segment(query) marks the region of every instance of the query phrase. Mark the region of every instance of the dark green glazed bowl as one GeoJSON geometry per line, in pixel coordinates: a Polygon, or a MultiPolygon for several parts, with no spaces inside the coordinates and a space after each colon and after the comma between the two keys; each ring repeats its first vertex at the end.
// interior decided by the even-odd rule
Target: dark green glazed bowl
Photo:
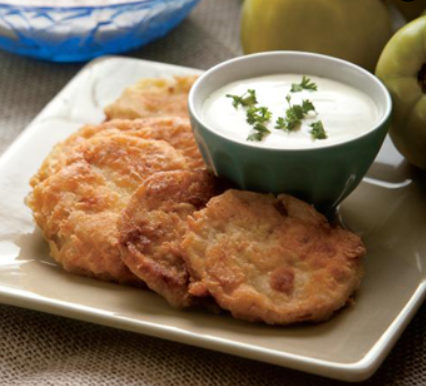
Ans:
{"type": "Polygon", "coordinates": [[[382,83],[373,75],[358,66],[336,58],[309,53],[283,51],[264,53],[246,56],[225,62],[211,69],[201,76],[192,88],[189,98],[189,108],[192,126],[196,141],[207,165],[216,175],[229,179],[242,189],[276,194],[287,193],[307,201],[324,213],[330,212],[357,187],[375,158],[383,142],[389,127],[392,106],[390,95],[382,83]],[[376,126],[368,132],[349,141],[320,148],[298,149],[276,149],[261,147],[251,142],[240,142],[227,138],[211,129],[202,119],[201,111],[205,100],[212,92],[225,85],[234,81],[266,75],[278,74],[291,73],[321,76],[347,84],[362,91],[371,97],[378,107],[380,118],[376,126]]]}

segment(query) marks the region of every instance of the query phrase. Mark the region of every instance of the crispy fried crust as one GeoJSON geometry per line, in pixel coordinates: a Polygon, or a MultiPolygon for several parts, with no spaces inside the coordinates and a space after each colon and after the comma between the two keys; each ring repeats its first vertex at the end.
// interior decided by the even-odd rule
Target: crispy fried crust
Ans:
{"type": "Polygon", "coordinates": [[[94,137],[107,136],[115,135],[120,133],[141,138],[150,139],[162,140],[169,143],[184,156],[187,158],[188,166],[192,169],[204,167],[204,163],[193,136],[190,124],[188,119],[176,117],[163,117],[159,118],[150,118],[134,120],[118,120],[107,122],[97,125],[87,125],[82,128],[62,142],[55,146],[53,150],[45,160],[37,173],[30,181],[31,186],[35,186],[63,168],[69,161],[75,157],[74,153],[76,149],[87,141],[94,137]]]}
{"type": "Polygon", "coordinates": [[[195,211],[203,208],[209,199],[219,193],[220,185],[214,176],[204,170],[197,171],[179,171],[158,173],[148,178],[134,194],[119,223],[121,250],[121,256],[124,262],[134,274],[143,280],[150,288],[163,296],[172,305],[176,307],[188,307],[194,302],[188,292],[189,276],[181,255],[179,245],[187,228],[187,217],[195,211]]]}
{"type": "Polygon", "coordinates": [[[185,157],[191,169],[205,168],[205,164],[199,151],[193,135],[189,120],[185,118],[171,117],[163,117],[159,118],[153,118],[130,120],[116,120],[104,123],[102,126],[104,127],[103,133],[107,136],[109,132],[119,131],[126,132],[126,134],[141,138],[149,139],[162,140],[170,144],[185,157]]]}
{"type": "Polygon", "coordinates": [[[359,286],[363,273],[361,258],[365,253],[364,245],[358,236],[346,230],[331,227],[325,218],[307,204],[288,195],[273,196],[241,191],[229,190],[222,195],[213,198],[204,209],[193,214],[189,221],[189,227],[181,246],[183,255],[193,280],[189,292],[195,296],[212,295],[221,307],[230,311],[234,317],[249,321],[263,321],[269,324],[286,324],[305,321],[325,321],[337,310],[345,305],[348,299],[359,286]]]}
{"type": "Polygon", "coordinates": [[[185,158],[166,142],[141,139],[121,133],[108,136],[93,137],[75,148],[66,166],[35,186],[27,201],[34,213],[34,218],[42,230],[46,239],[50,244],[52,256],[68,271],[101,279],[127,283],[141,283],[127,268],[121,260],[118,247],[118,234],[117,223],[120,213],[127,205],[132,194],[145,179],[154,173],[165,170],[179,170],[188,168],[185,158]]]}
{"type": "Polygon", "coordinates": [[[108,120],[120,118],[129,119],[164,116],[171,116],[188,117],[188,106],[187,102],[190,89],[198,76],[177,76],[169,79],[164,78],[146,79],[141,80],[133,86],[126,89],[117,101],[105,108],[105,113],[108,120]]]}

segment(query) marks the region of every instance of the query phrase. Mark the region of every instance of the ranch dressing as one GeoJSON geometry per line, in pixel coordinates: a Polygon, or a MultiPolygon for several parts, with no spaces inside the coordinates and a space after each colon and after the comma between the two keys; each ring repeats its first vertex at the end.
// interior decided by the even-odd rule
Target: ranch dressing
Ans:
{"type": "Polygon", "coordinates": [[[289,92],[293,84],[300,84],[303,74],[286,74],[265,76],[233,82],[217,90],[210,95],[205,102],[202,110],[203,120],[210,128],[224,136],[242,143],[271,148],[298,149],[321,147],[344,142],[357,137],[371,130],[379,120],[378,108],[370,97],[358,89],[336,81],[306,74],[308,78],[318,86],[318,91],[311,91],[305,90],[295,93],[289,92]],[[246,121],[246,109],[241,106],[235,108],[232,104],[232,99],[225,96],[229,94],[242,96],[249,89],[255,89],[258,103],[256,106],[265,106],[272,112],[272,119],[266,126],[272,133],[260,142],[247,142],[247,136],[255,131],[246,121]],[[314,105],[317,112],[310,112],[302,122],[300,129],[290,132],[275,129],[275,123],[278,117],[285,117],[285,112],[290,107],[286,99],[286,95],[291,95],[291,105],[302,104],[302,100],[309,99],[314,105]],[[310,132],[313,128],[309,126],[318,120],[322,120],[328,139],[313,139],[310,132]]]}

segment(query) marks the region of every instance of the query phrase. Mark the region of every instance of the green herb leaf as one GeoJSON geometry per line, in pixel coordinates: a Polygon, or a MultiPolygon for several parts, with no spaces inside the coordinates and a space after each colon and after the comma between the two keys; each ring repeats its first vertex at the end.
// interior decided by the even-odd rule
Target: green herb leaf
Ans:
{"type": "Polygon", "coordinates": [[[315,111],[315,108],[313,104],[310,100],[303,100],[302,103],[302,108],[304,113],[307,114],[311,111],[315,111]]]}
{"type": "Polygon", "coordinates": [[[301,120],[297,119],[291,119],[287,121],[287,125],[286,129],[289,131],[294,131],[300,128],[301,122],[301,120]]]}
{"type": "Polygon", "coordinates": [[[249,89],[246,93],[241,96],[228,94],[225,96],[233,99],[233,106],[237,109],[240,105],[246,108],[247,122],[251,125],[253,125],[253,128],[256,132],[248,136],[246,140],[253,141],[262,141],[264,137],[270,134],[270,130],[264,125],[271,120],[272,114],[267,107],[256,107],[255,105],[258,103],[255,90],[249,89]]]}
{"type": "Polygon", "coordinates": [[[272,114],[267,107],[250,107],[247,111],[247,122],[250,124],[262,123],[266,123],[270,121],[271,120],[272,114]]]}
{"type": "Polygon", "coordinates": [[[283,117],[279,117],[276,122],[276,124],[275,128],[278,129],[285,129],[287,128],[287,124],[285,119],[283,117]]]}
{"type": "Polygon", "coordinates": [[[249,89],[246,93],[241,96],[240,96],[229,94],[226,95],[227,98],[232,98],[233,100],[233,105],[236,109],[240,105],[244,107],[253,106],[258,103],[255,90],[251,89],[249,89]]]}
{"type": "Polygon", "coordinates": [[[305,112],[302,106],[298,105],[293,105],[291,108],[286,111],[286,114],[289,119],[294,120],[301,120],[304,118],[305,114],[305,112]]]}
{"type": "Polygon", "coordinates": [[[282,117],[280,117],[277,119],[275,128],[289,131],[293,131],[297,129],[298,129],[301,124],[301,119],[298,118],[293,108],[291,108],[286,111],[286,118],[282,117]]]}
{"type": "Polygon", "coordinates": [[[248,136],[247,140],[252,141],[262,141],[266,136],[270,134],[270,130],[262,123],[256,123],[254,127],[252,128],[257,131],[256,132],[248,136]]]}
{"type": "Polygon", "coordinates": [[[310,132],[314,140],[315,139],[325,139],[328,137],[323,125],[322,121],[318,121],[311,124],[312,129],[310,132]]]}
{"type": "Polygon", "coordinates": [[[291,107],[291,96],[289,93],[286,97],[286,100],[291,107]]]}
{"type": "Polygon", "coordinates": [[[267,134],[260,132],[256,132],[251,134],[247,137],[248,142],[249,141],[253,141],[258,142],[262,141],[267,134]]]}
{"type": "Polygon", "coordinates": [[[291,105],[291,96],[290,94],[286,96],[287,103],[288,102],[290,107],[286,110],[285,117],[280,117],[277,119],[275,129],[283,129],[289,131],[293,131],[299,128],[303,120],[310,111],[315,111],[315,108],[313,104],[310,100],[303,100],[301,105],[291,105]]]}
{"type": "Polygon", "coordinates": [[[318,88],[316,84],[310,81],[312,80],[304,75],[300,84],[292,84],[291,92],[294,93],[300,92],[304,90],[313,91],[317,91],[318,88]]]}
{"type": "Polygon", "coordinates": [[[256,131],[268,134],[270,133],[270,131],[265,125],[261,123],[258,123],[253,127],[256,131]]]}

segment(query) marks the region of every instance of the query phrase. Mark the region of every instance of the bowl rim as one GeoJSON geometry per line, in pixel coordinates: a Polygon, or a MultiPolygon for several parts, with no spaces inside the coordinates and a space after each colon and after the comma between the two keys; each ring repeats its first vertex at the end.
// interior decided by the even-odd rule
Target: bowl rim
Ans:
{"type": "MultiPolygon", "coordinates": [[[[218,136],[227,141],[231,142],[235,145],[261,151],[286,152],[310,152],[319,151],[344,146],[358,141],[367,136],[381,129],[390,120],[393,105],[391,96],[388,90],[381,80],[373,74],[361,67],[348,61],[327,55],[301,51],[270,51],[240,56],[220,63],[206,71],[199,77],[190,90],[188,101],[188,108],[191,117],[196,120],[198,124],[214,135],[218,136]],[[354,69],[375,83],[384,94],[386,103],[386,107],[382,117],[373,128],[360,135],[345,141],[326,145],[320,147],[302,148],[276,148],[259,146],[249,141],[244,143],[228,137],[211,128],[200,116],[195,107],[195,97],[199,88],[203,86],[204,80],[212,74],[222,71],[227,67],[234,64],[240,64],[258,57],[272,57],[274,56],[294,56],[298,57],[302,60],[328,60],[341,66],[345,66],[354,69]]],[[[265,73],[264,75],[273,75],[265,73]]]]}
{"type": "MultiPolygon", "coordinates": [[[[37,10],[58,10],[62,11],[71,10],[86,10],[103,9],[134,5],[145,3],[153,5],[165,0],[102,0],[104,1],[96,0],[88,0],[84,2],[77,2],[74,0],[61,0],[61,4],[59,5],[57,0],[14,0],[10,1],[6,0],[0,0],[0,7],[11,8],[19,8],[26,11],[37,10]]],[[[166,1],[173,2],[178,0],[168,0],[166,1]]]]}

